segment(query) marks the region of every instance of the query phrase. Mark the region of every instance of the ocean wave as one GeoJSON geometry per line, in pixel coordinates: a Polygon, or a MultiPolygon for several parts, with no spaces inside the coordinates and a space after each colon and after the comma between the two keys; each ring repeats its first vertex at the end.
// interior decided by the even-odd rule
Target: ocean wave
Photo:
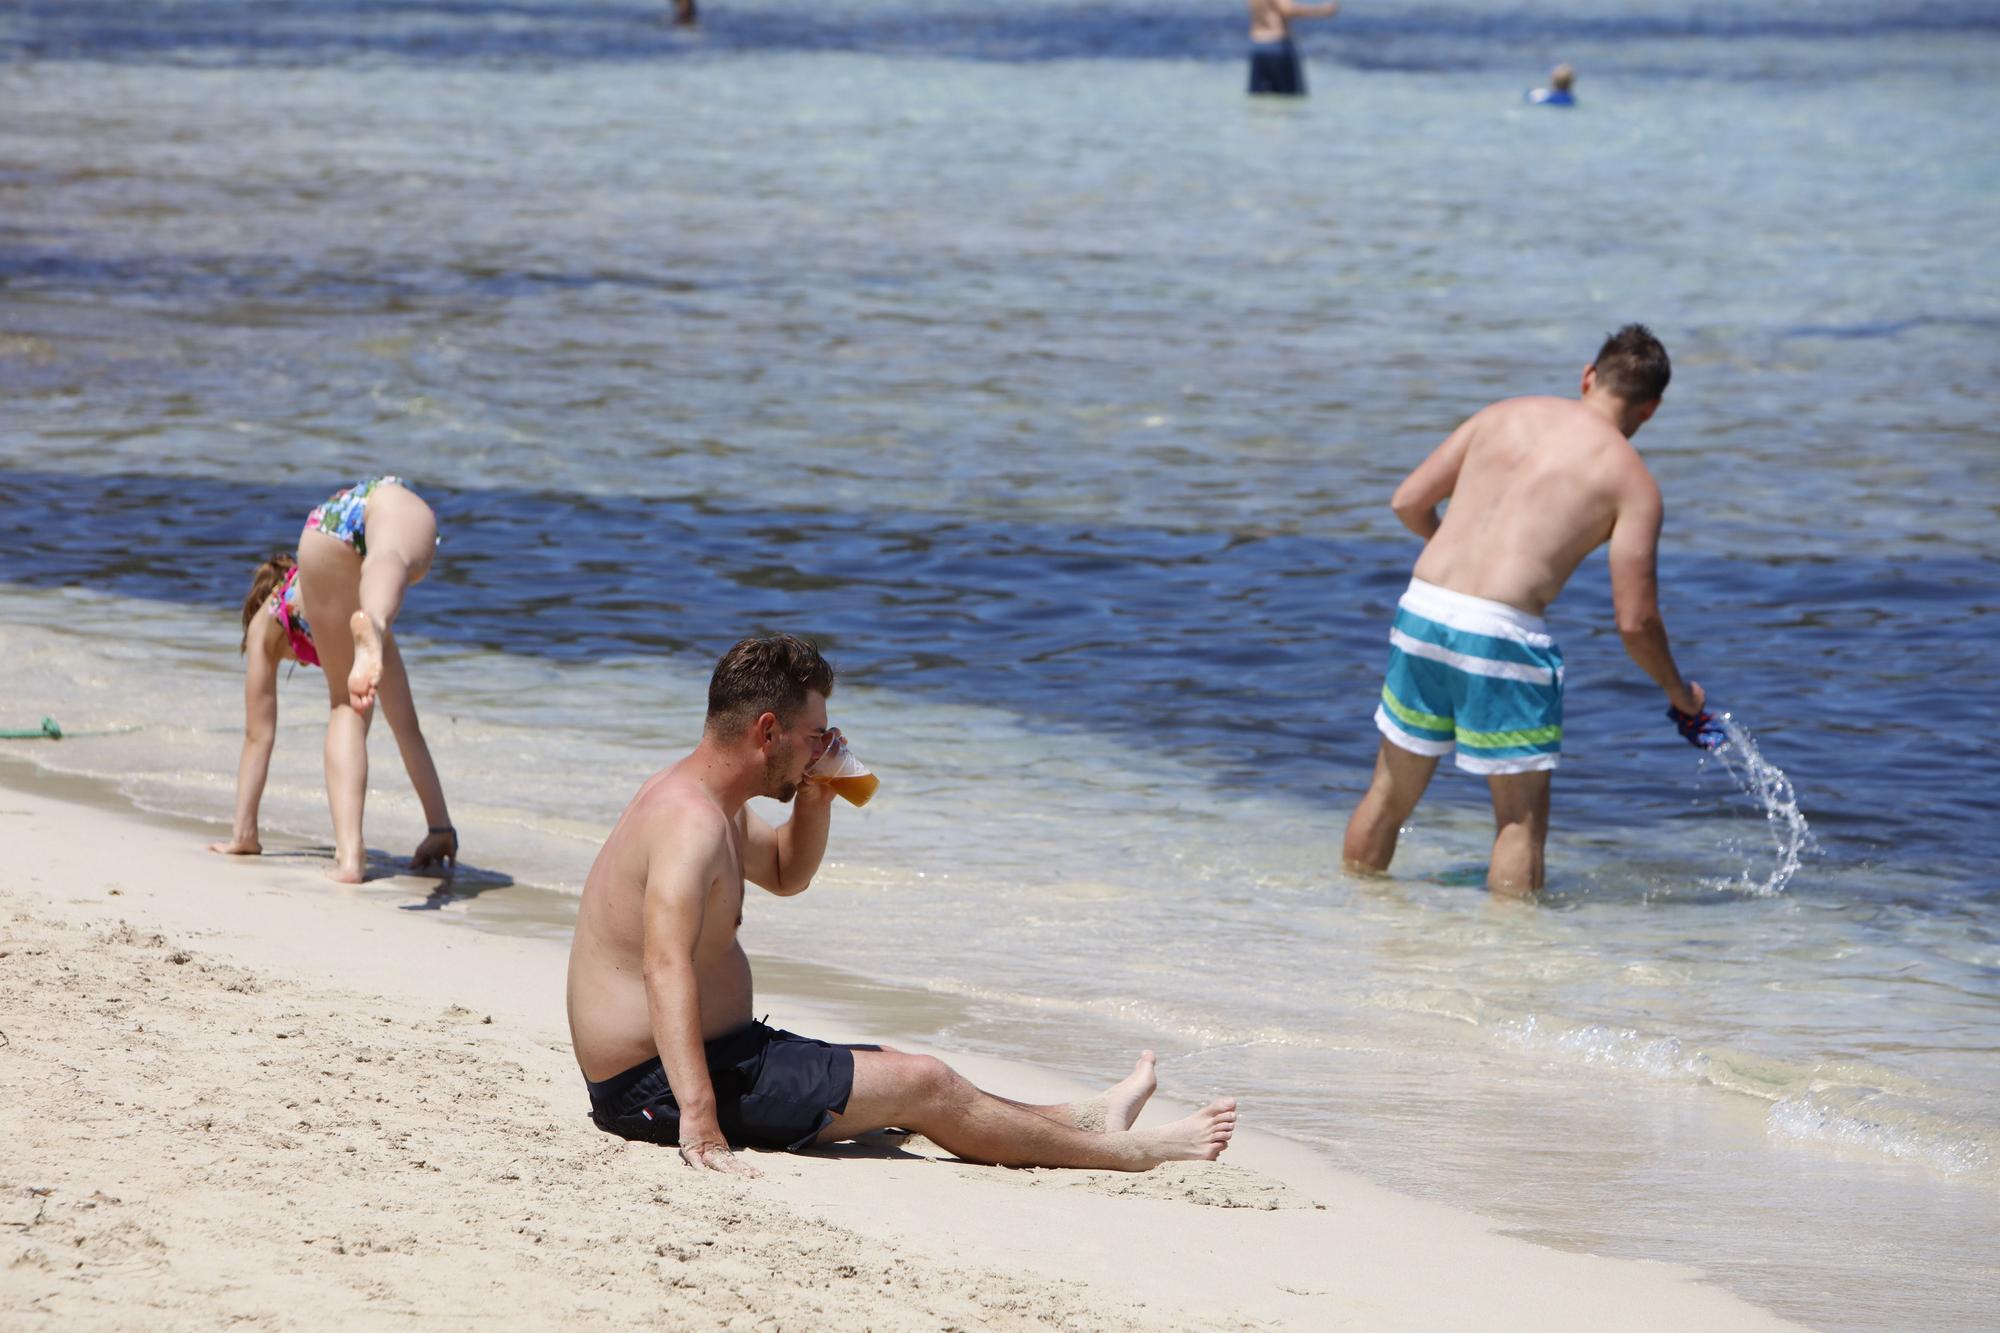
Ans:
{"type": "Polygon", "coordinates": [[[1950,1095],[1890,1071],[1860,1062],[1802,1064],[1726,1047],[1704,1047],[1676,1037],[1606,1024],[1567,1024],[1530,1015],[1498,1020],[1489,1028],[1504,1045],[1543,1058],[1558,1058],[1641,1077],[1698,1084],[1771,1102],[1764,1124],[1770,1137],[1861,1149],[1895,1159],[1919,1163],[1948,1175],[1984,1177],[2000,1185],[2000,1126],[1953,1113],[1938,1105],[1950,1095]]]}
{"type": "Polygon", "coordinates": [[[1779,1098],[1766,1117],[1767,1131],[1775,1137],[1858,1148],[1900,1160],[1916,1162],[1951,1176],[1983,1176],[2000,1185],[2000,1128],[1972,1125],[1877,1088],[1835,1086],[1810,1088],[1779,1098]]]}

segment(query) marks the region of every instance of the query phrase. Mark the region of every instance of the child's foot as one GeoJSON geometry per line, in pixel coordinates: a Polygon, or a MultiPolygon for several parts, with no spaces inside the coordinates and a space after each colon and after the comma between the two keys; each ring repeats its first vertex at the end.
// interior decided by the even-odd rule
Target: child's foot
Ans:
{"type": "Polygon", "coordinates": [[[357,611],[349,618],[354,645],[354,662],[347,681],[351,706],[358,712],[365,713],[373,706],[383,670],[382,635],[364,611],[357,611]]]}
{"type": "Polygon", "coordinates": [[[333,882],[348,884],[358,884],[363,882],[365,877],[365,862],[359,858],[351,862],[336,857],[335,863],[324,872],[326,877],[333,882]]]}

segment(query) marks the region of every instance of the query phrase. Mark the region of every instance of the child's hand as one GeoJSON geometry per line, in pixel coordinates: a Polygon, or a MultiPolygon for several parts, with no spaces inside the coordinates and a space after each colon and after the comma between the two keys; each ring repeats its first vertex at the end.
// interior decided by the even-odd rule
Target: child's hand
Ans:
{"type": "Polygon", "coordinates": [[[413,872],[433,870],[447,877],[455,872],[458,853],[458,841],[455,829],[449,826],[430,829],[411,856],[410,867],[413,872]]]}

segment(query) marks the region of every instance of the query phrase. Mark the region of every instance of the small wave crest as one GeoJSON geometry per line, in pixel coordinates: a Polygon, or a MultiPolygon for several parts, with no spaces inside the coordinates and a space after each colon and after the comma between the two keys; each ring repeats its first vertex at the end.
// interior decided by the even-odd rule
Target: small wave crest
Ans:
{"type": "Polygon", "coordinates": [[[1936,1113],[1884,1089],[1834,1086],[1809,1088],[1782,1097],[1771,1107],[1766,1120],[1768,1130],[1776,1137],[1861,1148],[1902,1160],[1917,1162],[1949,1175],[2000,1174],[2000,1130],[1979,1127],[1936,1113]]]}
{"type": "Polygon", "coordinates": [[[2000,1127],[1955,1114],[1931,1104],[1937,1091],[1871,1066],[1846,1064],[1805,1066],[1721,1047],[1705,1048],[1674,1038],[1606,1024],[1565,1025],[1530,1015],[1502,1019],[1491,1026],[1502,1043],[1524,1052],[1648,1078],[1693,1082],[1770,1101],[1765,1130],[1774,1138],[1862,1149],[1955,1176],[2000,1176],[2000,1127]]]}

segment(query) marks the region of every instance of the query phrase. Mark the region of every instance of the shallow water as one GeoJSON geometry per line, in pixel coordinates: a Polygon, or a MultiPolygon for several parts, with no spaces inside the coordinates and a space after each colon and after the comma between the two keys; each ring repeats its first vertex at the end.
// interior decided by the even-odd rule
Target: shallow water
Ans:
{"type": "MultiPolygon", "coordinates": [[[[1548,1242],[1699,1264],[1744,1294],[1828,1328],[1977,1327],[1991,1303],[2000,1208],[2000,887],[1984,847],[2000,776],[1995,584],[2000,458],[1989,415],[2000,302],[1990,288],[2000,21],[1980,6],[1439,6],[1347,15],[1304,35],[1315,97],[1299,107],[1245,105],[1237,26],[1209,9],[719,4],[687,39],[639,3],[205,3],[26,3],[0,17],[0,380],[10,404],[0,448],[0,616],[13,709],[95,735],[9,750],[117,779],[141,803],[227,818],[238,709],[233,614],[248,564],[338,483],[393,468],[438,507],[445,546],[401,627],[485,911],[517,884],[573,888],[630,789],[696,733],[707,663],[743,631],[811,632],[845,672],[833,713],[886,783],[867,810],[842,813],[828,873],[804,899],[751,904],[750,945],[953,999],[940,1040],[1097,1072],[1155,1044],[1171,1088],[1238,1091],[1257,1119],[1399,1187],[1468,1204],[1548,1242]],[[1675,352],[1676,383],[1639,441],[1669,496],[1664,602],[1682,661],[1791,780],[1812,840],[1793,843],[1723,765],[1683,746],[1612,632],[1602,559],[1587,565],[1552,616],[1569,660],[1569,730],[1544,907],[1493,905],[1478,888],[1489,827],[1478,785],[1444,772],[1386,884],[1337,873],[1338,833],[1367,773],[1388,613],[1416,552],[1385,507],[1394,482],[1467,411],[1508,392],[1568,392],[1603,329],[1646,318],[1675,352]],[[1560,57],[1582,68],[1576,113],[1524,109],[1518,94],[1560,57]]],[[[272,825],[323,837],[314,673],[286,680],[272,825]]],[[[381,743],[369,831],[388,856],[414,845],[416,809],[381,743]]]]}

